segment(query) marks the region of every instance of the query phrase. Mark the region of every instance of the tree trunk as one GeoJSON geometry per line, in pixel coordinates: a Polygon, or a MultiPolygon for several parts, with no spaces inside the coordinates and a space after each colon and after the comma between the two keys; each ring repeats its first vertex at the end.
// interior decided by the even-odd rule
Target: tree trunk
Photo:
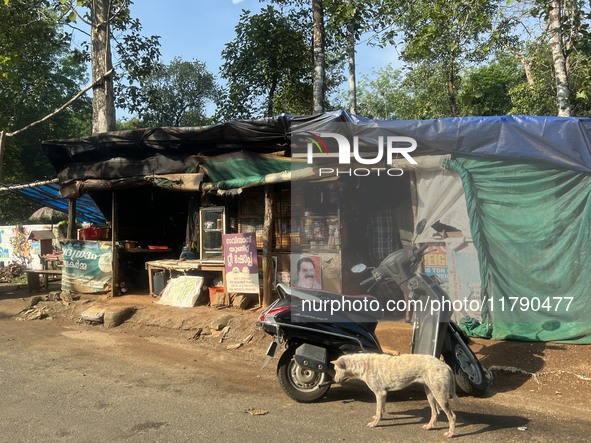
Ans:
{"type": "Polygon", "coordinates": [[[324,112],[324,83],[325,77],[324,30],[323,15],[322,0],[312,0],[313,17],[314,29],[313,33],[314,67],[313,90],[313,113],[318,114],[324,112]]]}
{"type": "Polygon", "coordinates": [[[552,0],[551,5],[551,10],[549,16],[549,26],[551,38],[551,45],[554,64],[555,78],[557,90],[557,98],[558,116],[563,117],[570,117],[570,93],[568,85],[568,79],[566,67],[566,63],[563,51],[563,46],[561,33],[560,14],[560,2],[557,0],[552,0]]]}
{"type": "Polygon", "coordinates": [[[277,80],[274,79],[271,86],[268,97],[268,102],[267,117],[272,117],[273,115],[273,106],[274,96],[276,91],[277,85],[277,80]]]}
{"type": "Polygon", "coordinates": [[[2,168],[4,153],[6,146],[6,140],[7,140],[5,131],[0,131],[0,184],[2,181],[2,168]]]}
{"type": "Polygon", "coordinates": [[[457,108],[455,96],[454,81],[455,81],[454,64],[454,58],[452,54],[452,58],[450,63],[448,83],[449,91],[450,109],[452,117],[457,117],[457,108]]]}
{"type": "Polygon", "coordinates": [[[355,31],[354,24],[351,20],[347,25],[348,56],[349,70],[349,83],[350,91],[349,89],[350,101],[350,113],[357,115],[356,83],[356,79],[355,42],[356,44],[355,35],[355,31]]]}
{"type": "Polygon", "coordinates": [[[274,202],[273,185],[265,185],[265,211],[263,231],[263,246],[262,257],[263,261],[262,265],[263,273],[263,298],[262,302],[263,308],[269,307],[272,297],[273,270],[272,249],[273,219],[273,206],[274,202]]]}
{"type": "MultiPolygon", "coordinates": [[[[103,77],[106,73],[112,69],[112,65],[110,45],[110,33],[109,24],[110,0],[94,0],[92,11],[91,50],[91,58],[93,83],[103,77]]],[[[93,87],[93,118],[92,133],[95,134],[116,130],[116,124],[115,109],[113,87],[113,79],[111,75],[93,87]]]]}
{"type": "Polygon", "coordinates": [[[533,88],[534,84],[535,84],[531,68],[532,68],[532,63],[526,59],[524,54],[512,48],[505,44],[504,47],[513,55],[518,58],[524,70],[529,86],[533,88]]]}

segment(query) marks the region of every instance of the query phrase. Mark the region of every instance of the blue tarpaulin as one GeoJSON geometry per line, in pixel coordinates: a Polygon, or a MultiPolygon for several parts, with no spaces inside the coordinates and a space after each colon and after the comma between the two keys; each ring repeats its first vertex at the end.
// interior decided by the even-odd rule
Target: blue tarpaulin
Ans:
{"type": "MultiPolygon", "coordinates": [[[[33,184],[26,187],[21,186],[7,187],[6,190],[22,196],[26,198],[37,202],[43,205],[68,214],[69,204],[68,199],[63,198],[59,193],[59,183],[46,183],[36,186],[33,184]]],[[[76,219],[82,222],[98,224],[106,224],[105,218],[99,209],[91,198],[87,196],[83,196],[76,199],[76,219]]]]}

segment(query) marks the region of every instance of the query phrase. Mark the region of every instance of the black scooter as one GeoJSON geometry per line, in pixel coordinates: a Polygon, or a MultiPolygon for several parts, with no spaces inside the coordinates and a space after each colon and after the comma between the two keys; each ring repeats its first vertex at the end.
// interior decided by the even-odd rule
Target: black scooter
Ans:
{"type": "MultiPolygon", "coordinates": [[[[383,309],[376,298],[369,295],[359,296],[345,296],[324,291],[290,288],[280,284],[276,286],[280,298],[262,312],[255,325],[274,337],[261,368],[266,367],[282,344],[286,348],[278,361],[277,374],[280,385],[289,397],[299,402],[313,402],[325,394],[329,388],[335,372],[330,362],[345,354],[360,352],[383,353],[375,332],[377,324],[383,315],[383,309]]],[[[488,382],[480,363],[469,347],[469,339],[457,325],[450,320],[452,314],[448,296],[442,289],[438,278],[417,272],[424,252],[428,246],[411,246],[395,251],[383,260],[377,268],[368,268],[362,264],[357,265],[351,270],[356,273],[371,271],[371,276],[361,283],[374,285],[389,280],[396,281],[407,296],[415,312],[411,353],[432,355],[438,358],[442,355],[445,361],[454,370],[457,385],[468,395],[479,396],[485,392],[488,382]]],[[[416,228],[419,233],[425,228],[422,220],[416,228]]]]}

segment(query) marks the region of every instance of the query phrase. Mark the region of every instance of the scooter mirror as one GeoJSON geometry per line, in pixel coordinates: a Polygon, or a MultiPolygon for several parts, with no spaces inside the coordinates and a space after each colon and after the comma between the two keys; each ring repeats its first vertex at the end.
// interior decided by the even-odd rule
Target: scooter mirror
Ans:
{"type": "Polygon", "coordinates": [[[360,273],[366,270],[367,268],[366,264],[360,263],[351,268],[351,271],[354,273],[360,273]]]}
{"type": "Polygon", "coordinates": [[[417,223],[415,231],[417,235],[421,234],[423,231],[425,227],[426,223],[426,218],[422,219],[417,223]]]}

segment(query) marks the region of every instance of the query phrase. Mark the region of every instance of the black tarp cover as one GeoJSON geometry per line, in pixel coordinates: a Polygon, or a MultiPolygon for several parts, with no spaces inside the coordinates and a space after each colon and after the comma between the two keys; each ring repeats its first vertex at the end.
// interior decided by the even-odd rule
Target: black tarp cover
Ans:
{"type": "Polygon", "coordinates": [[[466,154],[491,158],[517,159],[548,162],[560,168],[591,172],[591,119],[574,118],[518,116],[482,117],[467,117],[432,120],[405,121],[391,120],[385,121],[373,120],[349,114],[342,110],[313,116],[300,116],[282,115],[268,119],[236,121],[211,126],[191,128],[159,128],[112,132],[80,139],[47,141],[43,143],[43,149],[62,182],[72,179],[82,180],[88,178],[108,179],[148,175],[193,172],[200,156],[210,157],[238,150],[266,153],[289,149],[291,124],[305,125],[307,131],[328,132],[332,124],[350,123],[351,136],[381,128],[387,129],[392,134],[416,138],[418,146],[415,154],[448,153],[466,154]]]}

